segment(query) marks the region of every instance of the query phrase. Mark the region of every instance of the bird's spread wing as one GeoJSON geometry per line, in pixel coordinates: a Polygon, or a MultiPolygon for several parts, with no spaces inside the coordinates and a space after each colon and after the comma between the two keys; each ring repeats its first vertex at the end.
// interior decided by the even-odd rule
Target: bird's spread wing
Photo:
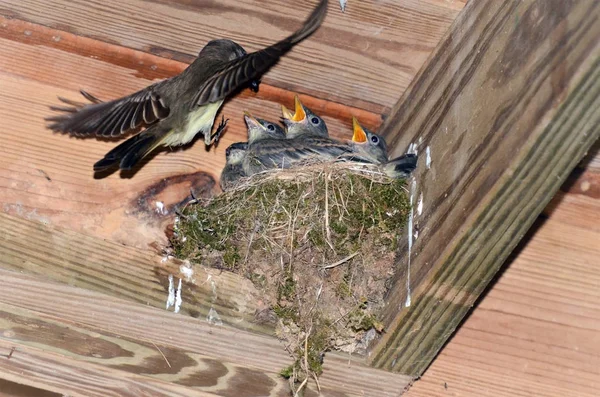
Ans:
{"type": "Polygon", "coordinates": [[[160,96],[156,89],[162,82],[152,85],[131,95],[108,102],[103,102],[85,91],[81,91],[82,95],[92,103],[86,104],[60,98],[62,102],[72,107],[52,107],[53,110],[62,112],[62,114],[46,118],[50,123],[47,127],[56,132],[64,132],[76,135],[93,135],[107,137],[115,137],[136,129],[142,126],[148,126],[168,116],[170,108],[160,96]]]}
{"type": "Polygon", "coordinates": [[[206,81],[200,89],[193,103],[198,106],[223,99],[237,90],[247,85],[253,80],[257,80],[273,66],[277,63],[279,59],[295,45],[316,31],[323,21],[326,15],[328,0],[321,0],[300,29],[290,36],[264,49],[246,55],[231,61],[206,81]]]}

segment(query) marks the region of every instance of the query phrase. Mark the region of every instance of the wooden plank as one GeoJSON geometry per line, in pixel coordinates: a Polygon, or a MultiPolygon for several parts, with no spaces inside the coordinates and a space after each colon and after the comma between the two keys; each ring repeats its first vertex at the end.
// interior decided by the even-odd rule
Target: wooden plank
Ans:
{"type": "Polygon", "coordinates": [[[600,23],[600,2],[552,2],[530,0],[521,2],[476,1],[468,3],[450,32],[384,125],[384,134],[400,154],[413,141],[422,155],[413,188],[414,226],[420,234],[400,265],[402,269],[390,294],[386,317],[389,330],[371,353],[372,365],[416,376],[424,371],[520,239],[600,133],[600,23]],[[407,305],[407,283],[414,292],[411,306],[407,305]],[[428,150],[432,161],[427,167],[428,150]]]}
{"type": "MultiPolygon", "coordinates": [[[[216,395],[230,396],[241,395],[290,396],[289,382],[275,373],[267,373],[253,368],[236,366],[207,356],[170,347],[160,346],[152,340],[138,340],[73,323],[65,324],[59,321],[46,318],[42,320],[33,312],[0,303],[0,338],[17,345],[41,348],[44,352],[64,356],[79,362],[85,367],[90,364],[103,366],[171,383],[195,390],[216,395]]],[[[331,391],[323,390],[324,395],[331,395],[331,391]]]]}
{"type": "Polygon", "coordinates": [[[209,312],[216,313],[223,322],[241,329],[247,329],[273,335],[273,324],[265,324],[256,320],[256,313],[265,308],[259,305],[260,295],[249,280],[228,272],[188,265],[159,255],[152,250],[142,250],[36,222],[0,213],[0,229],[4,231],[0,237],[0,255],[2,259],[2,268],[40,276],[53,281],[106,294],[150,306],[164,309],[168,298],[169,276],[173,279],[173,284],[176,288],[181,279],[182,285],[180,313],[207,321],[209,312]]]}
{"type": "Polygon", "coordinates": [[[565,395],[587,397],[597,396],[600,385],[600,269],[598,265],[600,233],[600,199],[587,197],[580,202],[581,194],[564,194],[564,199],[556,205],[549,218],[540,220],[527,240],[521,243],[517,254],[510,262],[497,281],[424,374],[409,390],[406,397],[439,397],[446,396],[477,397],[484,396],[507,397],[521,396],[560,397],[565,395]],[[597,224],[593,225],[587,218],[591,218],[597,224]]]}
{"type": "MultiPolygon", "coordinates": [[[[328,15],[321,29],[309,39],[299,45],[266,75],[265,81],[278,87],[311,95],[317,93],[318,97],[380,113],[391,107],[413,78],[456,16],[462,4],[425,0],[402,0],[393,2],[353,2],[345,13],[340,13],[339,6],[332,0],[328,15]]],[[[129,0],[124,3],[117,0],[57,0],[50,3],[44,0],[4,0],[0,7],[2,14],[115,44],[189,62],[210,39],[229,38],[240,43],[249,51],[254,51],[288,35],[302,23],[314,5],[314,0],[295,1],[271,0],[267,3],[253,0],[196,1],[182,0],[129,0]]]]}
{"type": "Polygon", "coordinates": [[[60,355],[49,353],[42,350],[0,339],[0,354],[6,356],[13,351],[10,359],[0,358],[0,378],[24,384],[33,387],[65,395],[81,397],[136,396],[188,396],[209,397],[215,394],[192,390],[183,386],[177,385],[151,378],[109,368],[104,366],[91,364],[76,360],[60,355]]]}
{"type": "MultiPolygon", "coordinates": [[[[0,204],[3,212],[78,231],[144,249],[153,241],[165,243],[164,227],[173,219],[173,212],[190,199],[190,190],[197,195],[210,191],[224,164],[224,151],[230,143],[246,139],[242,113],[245,108],[266,118],[279,119],[281,100],[289,106],[293,105],[293,93],[262,85],[260,97],[246,93],[227,102],[222,112],[230,118],[230,125],[217,148],[207,151],[201,143],[183,150],[161,152],[134,175],[127,174],[123,179],[118,172],[102,179],[94,179],[91,165],[114,146],[116,142],[72,138],[46,131],[43,119],[50,114],[48,106],[58,103],[57,95],[79,100],[77,90],[82,87],[104,99],[117,97],[141,88],[154,80],[183,70],[184,64],[177,62],[19,21],[0,18],[0,83],[2,87],[0,98],[0,117],[4,122],[2,149],[3,155],[0,159],[0,204]],[[162,210],[157,205],[158,201],[163,204],[162,210]]],[[[333,135],[349,137],[351,114],[359,113],[371,127],[378,125],[381,116],[303,96],[307,105],[322,113],[333,135]]]]}
{"type": "Polygon", "coordinates": [[[0,379],[0,397],[60,397],[63,395],[22,384],[7,381],[0,379]]]}
{"type": "MultiPolygon", "coordinates": [[[[276,374],[291,362],[282,343],[273,338],[238,330],[225,326],[212,326],[196,319],[133,303],[94,292],[44,281],[34,277],[0,269],[0,303],[33,312],[40,321],[60,322],[116,335],[133,340],[152,341],[163,348],[173,348],[214,358],[216,363],[225,362],[244,367],[251,367],[269,374],[276,374]]],[[[352,396],[360,396],[368,394],[375,396],[395,396],[409,384],[412,378],[371,368],[357,358],[331,354],[325,359],[324,372],[319,382],[322,388],[352,396]],[[360,371],[361,377],[355,376],[360,371]]]]}

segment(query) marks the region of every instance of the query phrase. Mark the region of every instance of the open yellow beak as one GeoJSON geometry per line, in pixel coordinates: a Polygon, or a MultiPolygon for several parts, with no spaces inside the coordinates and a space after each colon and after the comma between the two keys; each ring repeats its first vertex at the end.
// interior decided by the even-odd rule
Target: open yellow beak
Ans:
{"type": "Polygon", "coordinates": [[[367,136],[364,130],[360,125],[357,120],[354,116],[352,120],[353,122],[353,135],[352,140],[353,142],[362,143],[367,142],[367,136]]]}
{"type": "Polygon", "coordinates": [[[298,95],[296,95],[294,99],[295,105],[295,112],[292,116],[290,109],[289,111],[285,106],[282,105],[282,111],[283,117],[287,119],[292,121],[297,122],[304,120],[306,118],[306,114],[298,95]]]}
{"type": "Polygon", "coordinates": [[[288,120],[292,120],[294,116],[293,115],[289,109],[283,105],[281,105],[282,112],[283,118],[287,119],[288,120]]]}

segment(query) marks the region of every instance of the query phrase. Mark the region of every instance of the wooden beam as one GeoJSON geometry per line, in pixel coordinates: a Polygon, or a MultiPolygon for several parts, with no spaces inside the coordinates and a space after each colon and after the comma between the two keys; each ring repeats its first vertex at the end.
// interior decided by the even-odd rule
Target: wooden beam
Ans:
{"type": "Polygon", "coordinates": [[[181,305],[178,313],[205,320],[212,309],[227,324],[240,328],[268,334],[274,334],[273,324],[265,324],[257,321],[255,315],[261,309],[258,305],[260,295],[249,280],[234,274],[196,265],[192,266],[159,255],[153,250],[142,250],[56,227],[0,213],[0,229],[4,231],[0,237],[0,254],[3,269],[41,276],[48,280],[94,291],[165,310],[170,276],[175,287],[182,281],[181,305]]]}
{"type": "MultiPolygon", "coordinates": [[[[280,104],[293,105],[293,92],[263,84],[258,96],[247,91],[226,102],[221,112],[230,119],[227,130],[217,146],[207,150],[202,143],[181,149],[162,151],[135,174],[123,176],[118,172],[103,178],[94,178],[91,165],[117,144],[113,141],[90,139],[77,139],[61,134],[55,134],[45,128],[44,118],[52,114],[48,106],[60,104],[57,95],[81,101],[78,89],[83,88],[105,100],[131,93],[159,79],[177,74],[185,67],[184,63],[21,21],[0,17],[0,83],[2,90],[0,97],[0,118],[5,124],[3,131],[3,154],[0,158],[0,208],[6,213],[144,249],[152,242],[166,243],[164,227],[173,221],[174,212],[191,199],[191,191],[197,196],[210,192],[219,176],[225,160],[224,152],[229,144],[247,139],[242,113],[247,110],[266,119],[277,120],[281,114],[280,104]]],[[[303,95],[306,104],[324,116],[331,133],[338,137],[350,138],[351,115],[355,114],[370,127],[377,127],[381,121],[381,115],[303,95]]]]}
{"type": "MultiPolygon", "coordinates": [[[[391,108],[435,47],[464,4],[460,1],[420,0],[400,0],[392,2],[355,2],[349,5],[346,13],[341,12],[335,1],[330,2],[328,15],[322,27],[309,39],[299,45],[265,76],[265,82],[275,86],[379,113],[391,108]]],[[[0,14],[134,49],[190,63],[204,45],[211,39],[227,38],[237,41],[248,51],[254,51],[288,35],[301,24],[315,4],[316,0],[289,1],[285,0],[253,1],[224,0],[218,1],[160,0],[129,0],[125,3],[118,0],[56,0],[51,3],[45,0],[3,0],[0,6],[0,14]]]]}
{"type": "Polygon", "coordinates": [[[374,366],[414,376],[420,376],[469,310],[503,262],[562,183],[600,134],[600,2],[526,0],[521,2],[480,0],[469,2],[437,49],[385,123],[383,133],[399,155],[413,142],[421,155],[412,190],[414,212],[413,245],[402,258],[386,312],[387,332],[371,352],[370,359],[374,366]]]}
{"type": "Polygon", "coordinates": [[[60,396],[119,397],[156,396],[169,396],[210,397],[216,394],[193,390],[184,386],[171,383],[150,377],[118,370],[100,365],[87,363],[32,347],[0,339],[0,378],[32,387],[45,391],[35,396],[52,396],[52,391],[60,396]]]}
{"type": "MultiPolygon", "coordinates": [[[[142,350],[148,352],[148,344],[160,346],[168,360],[172,348],[173,357],[192,356],[201,360],[200,364],[190,363],[191,369],[197,369],[204,364],[207,371],[222,371],[223,366],[246,367],[257,371],[254,375],[274,380],[281,369],[290,364],[290,357],[281,343],[275,338],[238,330],[225,326],[212,326],[203,321],[111,297],[99,293],[49,282],[39,278],[0,269],[0,303],[10,315],[5,321],[17,323],[19,318],[28,318],[21,323],[36,323],[45,324],[49,331],[47,336],[23,324],[19,325],[19,332],[0,332],[1,346],[11,346],[11,342],[34,345],[43,344],[45,350],[72,356],[83,356],[77,360],[94,361],[88,353],[76,350],[77,346],[65,344],[58,333],[52,332],[63,324],[74,331],[64,331],[80,338],[87,338],[93,330],[100,335],[96,346],[110,358],[111,350],[102,348],[108,346],[142,350]],[[124,340],[121,346],[119,339],[124,340]]],[[[405,376],[371,368],[358,358],[333,354],[327,356],[320,384],[326,395],[361,396],[366,392],[379,396],[395,396],[408,385],[411,379],[405,376]]],[[[10,366],[10,360],[0,359],[4,365],[10,366]]],[[[215,375],[197,380],[214,379],[215,375]]],[[[315,390],[317,386],[311,385],[311,389],[315,390]]],[[[273,388],[281,384],[275,382],[273,388]]]]}

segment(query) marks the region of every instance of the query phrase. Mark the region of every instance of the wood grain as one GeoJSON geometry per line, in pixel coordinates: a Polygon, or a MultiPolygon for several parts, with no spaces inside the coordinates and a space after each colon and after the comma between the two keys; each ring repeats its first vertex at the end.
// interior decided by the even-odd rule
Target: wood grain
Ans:
{"type": "MultiPolygon", "coordinates": [[[[100,332],[104,332],[137,341],[152,341],[162,348],[173,348],[213,358],[216,363],[225,362],[236,366],[251,367],[271,375],[276,374],[290,363],[290,358],[281,343],[274,338],[237,330],[226,326],[212,326],[196,319],[171,313],[90,291],[44,281],[36,277],[0,270],[0,302],[5,305],[30,311],[41,321],[59,322],[100,332]]],[[[409,384],[410,377],[370,368],[356,358],[332,354],[327,356],[323,375],[320,379],[321,388],[332,390],[335,395],[340,393],[353,396],[371,395],[376,396],[395,396],[409,384]],[[362,376],[356,376],[357,370],[362,376]]],[[[0,267],[4,266],[0,257],[0,267]]]]}
{"type": "Polygon", "coordinates": [[[169,284],[168,278],[172,276],[174,287],[182,280],[182,302],[179,313],[201,319],[205,322],[210,311],[215,311],[223,322],[241,329],[247,329],[273,335],[274,324],[257,322],[255,315],[265,307],[260,307],[260,296],[250,281],[228,272],[204,268],[198,264],[194,266],[162,256],[151,250],[142,250],[109,241],[102,240],[75,232],[0,213],[0,228],[4,231],[0,237],[0,253],[4,269],[35,275],[60,283],[99,292],[154,307],[164,309],[167,300],[169,284]]]}
{"type": "MultiPolygon", "coordinates": [[[[222,396],[248,395],[273,396],[290,396],[289,382],[275,373],[268,374],[254,368],[236,366],[207,356],[170,347],[160,346],[154,341],[148,340],[133,339],[73,323],[65,324],[59,321],[46,318],[42,320],[34,312],[0,304],[0,334],[0,338],[20,346],[43,347],[43,351],[71,358],[80,362],[85,366],[89,364],[99,365],[186,387],[195,390],[222,396]]],[[[331,395],[330,391],[324,390],[325,395],[331,395]]],[[[307,395],[316,395],[313,391],[307,395]]]]}
{"type": "MultiPolygon", "coordinates": [[[[265,81],[274,86],[381,113],[392,106],[413,78],[456,16],[462,3],[415,0],[403,0],[392,2],[353,2],[346,13],[341,13],[337,2],[331,1],[327,18],[319,31],[298,46],[267,74],[265,81]]],[[[227,0],[216,2],[208,0],[129,0],[125,3],[115,0],[57,0],[50,3],[44,0],[3,0],[0,6],[1,14],[123,46],[189,62],[208,41],[217,38],[229,38],[240,43],[249,51],[254,51],[288,35],[301,25],[316,2],[307,0],[291,2],[282,0],[271,0],[267,3],[250,0],[227,0]]]]}
{"type": "Polygon", "coordinates": [[[0,354],[5,355],[14,348],[16,349],[10,359],[0,358],[1,377],[17,383],[22,383],[40,389],[76,397],[141,396],[188,396],[209,397],[215,394],[197,391],[181,386],[144,376],[136,375],[102,366],[90,364],[27,346],[0,339],[0,354]]]}
{"type": "MultiPolygon", "coordinates": [[[[156,79],[177,73],[185,66],[181,63],[15,20],[0,19],[0,83],[2,87],[0,98],[0,117],[4,122],[3,139],[0,143],[0,203],[4,212],[45,223],[64,227],[91,235],[142,248],[155,241],[165,244],[164,227],[173,220],[174,211],[191,199],[191,190],[198,196],[210,193],[224,163],[224,151],[230,143],[247,139],[242,116],[244,108],[267,119],[278,120],[281,100],[289,107],[293,104],[293,93],[262,85],[260,90],[265,99],[247,93],[226,103],[222,113],[232,120],[218,147],[207,152],[201,142],[182,150],[162,151],[133,175],[115,173],[100,179],[93,178],[92,165],[117,143],[110,141],[72,138],[47,131],[43,119],[51,114],[48,106],[58,104],[57,95],[80,100],[77,90],[83,88],[103,99],[115,98],[144,87],[156,79]],[[157,201],[164,204],[163,210],[157,207],[157,201]]],[[[302,96],[307,105],[322,113],[333,135],[349,139],[351,114],[358,114],[369,126],[377,126],[381,116],[341,105],[329,104],[324,101],[302,96]]]]}
{"type": "Polygon", "coordinates": [[[528,238],[521,243],[519,249],[499,278],[418,382],[414,383],[406,397],[445,397],[450,396],[473,397],[525,397],[596,396],[600,387],[600,268],[599,264],[600,250],[600,199],[582,195],[569,190],[544,218],[539,220],[528,238]]]}
{"type": "Polygon", "coordinates": [[[532,0],[517,3],[482,1],[468,3],[451,30],[383,127],[386,136],[399,154],[413,141],[423,155],[429,146],[432,162],[429,170],[424,155],[416,174],[415,204],[423,196],[423,214],[415,213],[415,226],[420,233],[411,252],[411,284],[414,294],[411,307],[405,309],[407,266],[405,257],[389,298],[387,313],[389,328],[371,356],[374,365],[417,376],[421,374],[473,304],[499,267],[568,175],[599,135],[600,115],[600,7],[597,3],[573,2],[550,3],[532,0]]]}

